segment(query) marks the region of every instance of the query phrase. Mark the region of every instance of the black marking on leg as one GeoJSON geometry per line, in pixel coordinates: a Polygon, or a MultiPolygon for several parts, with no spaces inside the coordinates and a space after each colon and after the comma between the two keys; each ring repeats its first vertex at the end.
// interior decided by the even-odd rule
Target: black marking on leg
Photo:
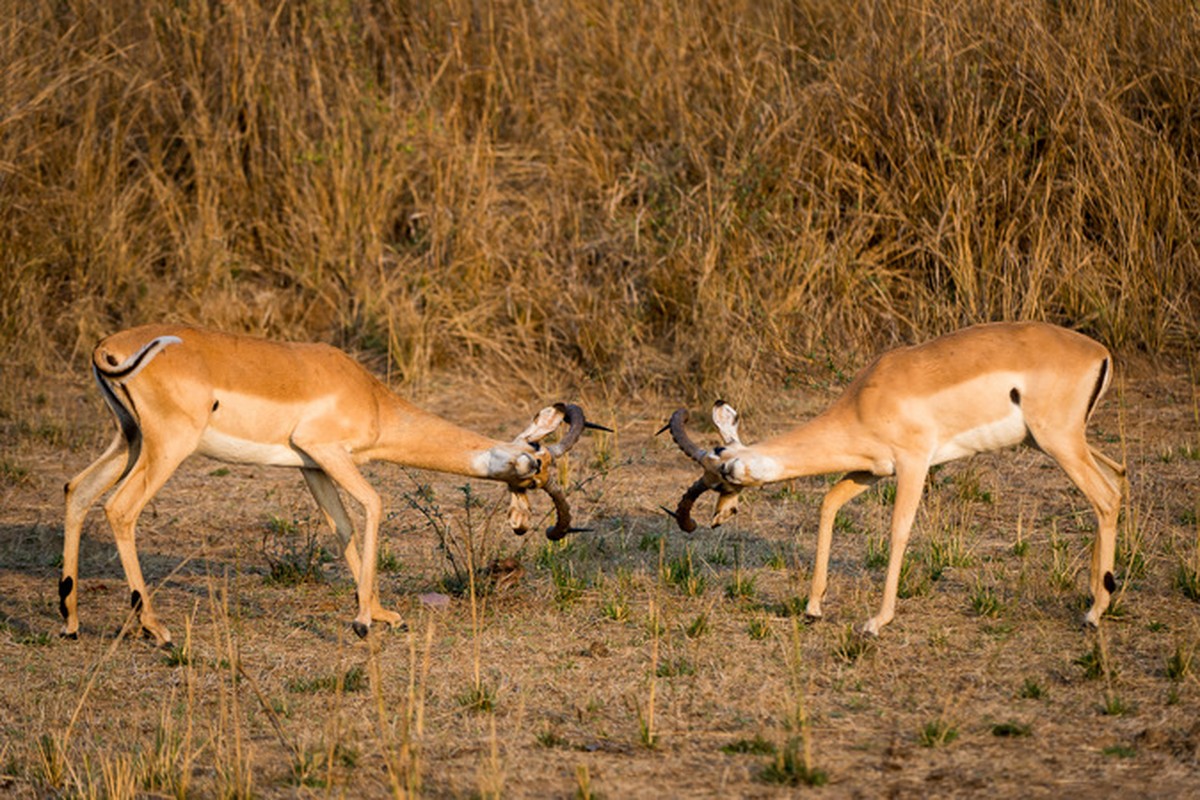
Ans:
{"type": "Polygon", "coordinates": [[[717,456],[721,456],[725,450],[725,447],[719,446],[713,450],[713,454],[717,456]]]}
{"type": "Polygon", "coordinates": [[[69,481],[65,483],[63,488],[64,494],[69,494],[70,490],[70,483],[69,481]]]}
{"type": "Polygon", "coordinates": [[[1106,571],[1103,578],[1103,585],[1107,592],[1112,593],[1117,589],[1115,579],[1111,571],[1106,571]]]}
{"type": "Polygon", "coordinates": [[[68,609],[65,601],[68,596],[70,596],[74,587],[74,580],[69,576],[62,579],[59,584],[60,608],[60,613],[64,620],[68,618],[68,609]]]}
{"type": "Polygon", "coordinates": [[[219,400],[214,400],[212,407],[212,411],[215,412],[218,410],[220,403],[219,405],[219,400]]]}
{"type": "Polygon", "coordinates": [[[1009,396],[1014,405],[1020,405],[1021,400],[1021,396],[1019,390],[1015,387],[1010,390],[1009,396]]]}
{"type": "Polygon", "coordinates": [[[133,590],[131,594],[131,608],[140,613],[142,609],[143,605],[142,597],[137,590],[133,590]]]}

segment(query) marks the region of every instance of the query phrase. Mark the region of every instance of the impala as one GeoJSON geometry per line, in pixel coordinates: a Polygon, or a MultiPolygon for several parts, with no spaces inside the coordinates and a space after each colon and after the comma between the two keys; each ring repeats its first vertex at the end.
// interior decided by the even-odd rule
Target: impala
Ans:
{"type": "Polygon", "coordinates": [[[861,372],[827,410],[801,426],[750,446],[739,440],[737,411],[718,400],[712,415],[723,445],[708,451],[693,443],[686,432],[687,410],[679,409],[665,427],[685,454],[703,466],[704,474],[686,491],[673,514],[683,531],[693,531],[692,504],[709,489],[719,494],[712,525],[716,527],[736,512],[738,493],[745,488],[807,475],[846,473],[826,494],[821,507],[814,568],[806,615],[821,618],[835,516],[841,507],[885,476],[895,476],[896,490],[890,529],[890,551],[882,604],[861,630],[875,636],[894,616],[902,559],[929,470],[933,465],[1025,442],[1052,456],[1092,504],[1099,522],[1092,549],[1090,584],[1093,602],[1084,622],[1097,627],[1115,589],[1112,567],[1124,467],[1088,445],[1086,422],[1112,379],[1112,361],[1107,349],[1084,335],[1045,323],[996,323],[970,327],[918,345],[887,351],[861,372]]]}
{"type": "Polygon", "coordinates": [[[557,523],[546,534],[553,539],[571,532],[569,508],[550,471],[551,464],[573,446],[585,427],[605,429],[587,421],[578,405],[557,404],[541,410],[527,429],[509,443],[486,438],[420,409],[400,398],[347,354],[328,345],[274,342],[182,325],[152,325],[131,329],[106,338],[94,349],[93,375],[118,424],[118,433],[101,457],[66,484],[63,568],[59,589],[64,637],[77,637],[78,552],[85,514],[108,489],[117,486],[104,506],[143,632],[168,647],[171,635],[153,611],[135,549],[135,524],[144,507],[190,454],[199,453],[228,462],[299,468],[320,509],[341,541],[344,556],[357,584],[358,613],[352,628],[365,637],[373,620],[398,625],[401,615],[380,606],[374,581],[382,500],[358,469],[372,459],[506,483],[511,491],[509,522],[515,533],[524,534],[531,520],[529,489],[541,488],[552,497],[557,523]],[[360,504],[365,513],[360,559],[350,516],[339,496],[339,488],[360,504]],[[543,446],[539,442],[566,421],[569,427],[558,442],[543,446]]]}

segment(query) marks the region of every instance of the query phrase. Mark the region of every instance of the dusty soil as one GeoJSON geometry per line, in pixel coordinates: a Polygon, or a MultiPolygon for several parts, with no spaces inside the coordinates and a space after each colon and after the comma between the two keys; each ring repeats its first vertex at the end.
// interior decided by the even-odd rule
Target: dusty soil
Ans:
{"type": "MultiPolygon", "coordinates": [[[[1118,603],[1098,634],[1080,628],[1093,517],[1086,502],[1048,458],[1031,450],[1006,451],[947,466],[932,476],[908,556],[911,565],[897,618],[875,642],[850,633],[879,603],[889,494],[874,490],[848,507],[835,539],[827,619],[808,626],[793,613],[806,593],[823,478],[749,492],[733,524],[683,535],[657,507],[672,506],[697,473],[665,437],[652,436],[672,406],[613,406],[583,396],[591,416],[617,427],[616,436],[592,435],[575,449],[564,477],[577,522],[593,528],[557,545],[504,532],[504,489],[411,471],[385,464],[368,470],[387,502],[381,596],[408,619],[408,632],[375,629],[364,643],[348,632],[354,603],[350,578],[300,478],[292,471],[189,460],[141,517],[139,550],[158,610],[183,648],[171,655],[119,630],[128,623],[128,592],[103,514],[95,509],[84,531],[80,641],[60,641],[57,593],[63,482],[100,454],[113,429],[93,388],[79,375],[33,389],[13,379],[0,407],[0,795],[305,795],[384,796],[414,789],[428,796],[774,797],[792,790],[770,780],[770,767],[803,784],[804,755],[829,796],[1194,796],[1200,781],[1200,607],[1180,586],[1180,571],[1196,564],[1200,444],[1196,385],[1144,368],[1111,392],[1092,425],[1091,440],[1130,466],[1129,497],[1121,528],[1118,603]],[[475,601],[440,541],[462,562],[468,534],[480,564],[511,557],[503,570],[479,577],[475,601]],[[285,574],[313,567],[297,584],[285,574]]],[[[507,438],[519,431],[536,403],[506,406],[497,390],[480,398],[465,385],[444,385],[417,398],[421,404],[477,429],[507,438]]],[[[833,396],[828,391],[791,389],[773,409],[746,409],[743,435],[751,440],[810,415],[833,396]]]]}

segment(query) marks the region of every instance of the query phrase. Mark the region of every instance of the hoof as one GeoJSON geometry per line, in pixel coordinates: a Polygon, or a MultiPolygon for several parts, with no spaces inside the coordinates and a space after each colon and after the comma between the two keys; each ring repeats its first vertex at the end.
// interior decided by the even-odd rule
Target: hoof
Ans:
{"type": "Polygon", "coordinates": [[[368,633],[369,629],[367,625],[356,620],[352,624],[352,628],[357,636],[361,639],[365,639],[368,633]]]}
{"type": "Polygon", "coordinates": [[[804,614],[804,621],[808,624],[813,624],[822,621],[823,617],[823,613],[813,613],[806,611],[804,614]]]}
{"type": "Polygon", "coordinates": [[[879,638],[879,630],[873,620],[869,620],[857,629],[857,633],[866,638],[875,639],[879,638]]]}
{"type": "Polygon", "coordinates": [[[79,638],[78,632],[60,632],[60,638],[67,640],[77,641],[79,638]]]}

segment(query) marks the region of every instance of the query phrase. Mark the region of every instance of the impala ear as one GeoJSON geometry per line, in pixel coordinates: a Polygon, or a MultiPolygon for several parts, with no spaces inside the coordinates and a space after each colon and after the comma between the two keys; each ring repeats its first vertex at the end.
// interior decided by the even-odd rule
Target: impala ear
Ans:
{"type": "Polygon", "coordinates": [[[558,428],[564,418],[565,408],[560,405],[544,407],[534,418],[531,424],[520,434],[515,438],[513,442],[537,442],[558,428]]]}
{"type": "Polygon", "coordinates": [[[723,494],[720,494],[717,500],[714,516],[711,524],[714,528],[719,526],[737,513],[739,495],[736,491],[723,494]]]}
{"type": "Polygon", "coordinates": [[[508,522],[514,533],[518,535],[523,535],[528,531],[531,519],[531,505],[526,491],[510,491],[510,506],[508,514],[508,522]]]}
{"type": "Polygon", "coordinates": [[[714,423],[726,446],[733,445],[742,445],[738,432],[738,424],[739,420],[738,413],[733,407],[722,400],[717,400],[713,407],[712,415],[714,423]]]}

